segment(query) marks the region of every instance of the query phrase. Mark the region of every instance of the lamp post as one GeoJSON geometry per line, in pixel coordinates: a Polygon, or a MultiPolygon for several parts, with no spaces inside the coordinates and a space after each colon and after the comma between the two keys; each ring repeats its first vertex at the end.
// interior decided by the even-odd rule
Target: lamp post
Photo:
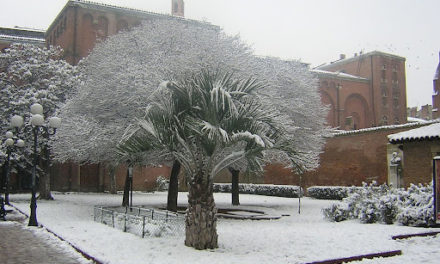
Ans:
{"type": "MultiPolygon", "coordinates": [[[[32,126],[26,126],[24,127],[32,130],[33,138],[33,155],[32,178],[32,193],[30,207],[30,214],[28,226],[38,226],[38,223],[36,213],[37,206],[36,197],[36,170],[38,163],[39,159],[37,150],[38,142],[38,135],[40,132],[43,136],[48,137],[55,134],[61,123],[61,119],[57,117],[50,117],[48,124],[49,125],[45,124],[45,120],[43,114],[43,108],[41,104],[35,103],[30,107],[31,115],[30,122],[32,126]]],[[[18,129],[23,125],[23,122],[18,122],[20,118],[23,120],[23,118],[18,116],[14,116],[17,121],[16,123],[12,124],[12,126],[18,129]]]]}
{"type": "Polygon", "coordinates": [[[24,147],[25,143],[23,140],[14,137],[13,133],[11,131],[7,131],[5,135],[7,139],[5,140],[5,144],[7,149],[6,154],[7,152],[6,169],[5,190],[5,200],[4,198],[5,204],[9,204],[9,191],[10,173],[11,169],[10,160],[10,156],[14,145],[20,148],[24,147]]]}

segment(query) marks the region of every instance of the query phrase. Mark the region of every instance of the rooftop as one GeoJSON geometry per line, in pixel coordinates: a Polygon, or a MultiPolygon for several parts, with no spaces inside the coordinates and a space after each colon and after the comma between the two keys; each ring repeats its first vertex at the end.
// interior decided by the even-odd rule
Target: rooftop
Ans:
{"type": "Polygon", "coordinates": [[[343,64],[359,60],[364,59],[371,56],[382,56],[400,60],[406,60],[405,58],[400,56],[383,52],[379,51],[371,51],[373,52],[363,53],[350,58],[340,59],[336,61],[331,62],[317,67],[316,69],[323,70],[327,69],[329,67],[336,65],[343,64]]]}
{"type": "Polygon", "coordinates": [[[388,135],[388,139],[390,143],[396,143],[416,141],[427,140],[440,139],[440,124],[438,119],[436,124],[435,123],[421,127],[402,132],[401,132],[394,134],[388,135]]]}
{"type": "Polygon", "coordinates": [[[55,25],[61,15],[68,7],[73,6],[77,6],[89,9],[92,9],[108,11],[116,11],[128,13],[135,16],[144,17],[149,16],[147,17],[166,18],[171,18],[180,20],[189,21],[206,24],[210,24],[210,23],[186,18],[178,16],[174,16],[170,14],[164,14],[147,11],[133,8],[123,7],[107,4],[84,0],[69,0],[63,8],[59,13],[50,26],[49,25],[48,32],[55,25]]]}
{"type": "Polygon", "coordinates": [[[17,27],[13,28],[0,28],[0,39],[4,41],[17,42],[28,42],[39,44],[43,44],[45,43],[44,34],[45,34],[44,30],[34,29],[22,28],[17,27]]]}
{"type": "Polygon", "coordinates": [[[323,70],[315,69],[311,71],[317,74],[320,76],[325,77],[336,78],[341,79],[358,81],[369,82],[369,79],[353,75],[341,72],[334,72],[323,70]]]}

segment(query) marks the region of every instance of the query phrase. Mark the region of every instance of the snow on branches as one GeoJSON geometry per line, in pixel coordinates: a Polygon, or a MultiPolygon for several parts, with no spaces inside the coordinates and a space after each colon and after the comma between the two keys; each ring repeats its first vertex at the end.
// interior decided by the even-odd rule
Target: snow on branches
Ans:
{"type": "MultiPolygon", "coordinates": [[[[321,104],[316,80],[305,64],[295,61],[285,61],[275,58],[264,58],[255,56],[250,47],[242,42],[238,36],[228,36],[218,27],[193,21],[160,19],[146,22],[130,31],[126,31],[110,37],[106,41],[97,44],[89,56],[80,62],[79,67],[83,77],[82,84],[75,95],[66,104],[61,114],[65,121],[58,134],[61,140],[55,145],[57,156],[60,160],[70,159],[82,162],[98,162],[118,159],[116,147],[129,126],[144,116],[146,108],[151,104],[154,97],[165,89],[157,89],[159,85],[165,81],[175,81],[202,69],[213,71],[232,72],[235,78],[242,79],[253,78],[265,83],[265,87],[258,95],[266,106],[273,109],[273,113],[289,134],[289,138],[275,147],[282,148],[296,155],[284,155],[285,151],[272,151],[265,154],[269,161],[281,162],[290,167],[301,170],[309,170],[319,165],[318,156],[322,148],[326,110],[321,104]],[[74,128],[81,125],[90,127],[85,129],[91,133],[84,133],[74,128]]],[[[210,127],[206,123],[205,130],[210,127]]]]}
{"type": "MultiPolygon", "coordinates": [[[[69,94],[78,86],[78,79],[75,67],[62,60],[63,51],[59,48],[51,47],[48,49],[29,44],[16,43],[12,45],[0,54],[0,103],[2,111],[0,120],[1,134],[11,129],[9,124],[10,120],[13,115],[19,115],[25,117],[29,117],[30,113],[30,106],[34,103],[42,104],[45,110],[44,115],[45,119],[55,115],[69,94]]],[[[30,133],[20,135],[26,142],[32,142],[30,133]]],[[[47,139],[43,138],[38,141],[45,145],[47,144],[47,139]]]]}

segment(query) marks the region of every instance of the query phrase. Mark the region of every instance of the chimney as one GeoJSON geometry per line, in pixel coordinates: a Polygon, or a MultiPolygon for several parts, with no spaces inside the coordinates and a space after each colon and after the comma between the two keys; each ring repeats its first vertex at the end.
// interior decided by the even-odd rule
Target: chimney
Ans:
{"type": "Polygon", "coordinates": [[[183,0],[172,0],[171,13],[171,15],[176,16],[184,17],[184,4],[183,0]]]}
{"type": "Polygon", "coordinates": [[[340,54],[340,60],[342,60],[346,58],[346,55],[344,54],[340,54]]]}

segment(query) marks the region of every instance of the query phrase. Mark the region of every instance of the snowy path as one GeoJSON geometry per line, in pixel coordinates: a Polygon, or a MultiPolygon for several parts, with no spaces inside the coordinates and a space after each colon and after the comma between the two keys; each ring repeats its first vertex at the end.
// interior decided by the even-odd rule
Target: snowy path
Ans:
{"type": "MultiPolygon", "coordinates": [[[[184,263],[207,263],[300,263],[401,249],[404,255],[380,260],[381,263],[437,263],[440,258],[440,236],[395,241],[390,238],[395,235],[425,232],[438,229],[426,229],[407,227],[396,225],[370,224],[361,224],[356,221],[337,223],[328,222],[322,218],[321,209],[332,202],[306,198],[302,200],[301,216],[298,212],[298,200],[294,199],[251,195],[240,195],[241,206],[249,209],[262,210],[271,215],[289,215],[277,220],[254,221],[250,220],[218,219],[219,248],[215,250],[199,251],[184,246],[184,237],[141,238],[134,235],[122,232],[93,221],[93,205],[118,206],[122,200],[122,195],[98,194],[65,194],[55,193],[55,201],[38,201],[38,221],[76,246],[105,263],[123,264],[138,263],[184,263]]],[[[134,193],[134,205],[158,206],[166,204],[166,192],[134,193]]],[[[12,195],[12,203],[26,213],[29,209],[29,195],[12,195]]],[[[219,207],[230,207],[230,194],[219,193],[214,196],[219,207]]],[[[179,192],[179,204],[185,204],[187,194],[179,192]]],[[[363,263],[377,263],[377,260],[364,260],[363,263]]]]}

